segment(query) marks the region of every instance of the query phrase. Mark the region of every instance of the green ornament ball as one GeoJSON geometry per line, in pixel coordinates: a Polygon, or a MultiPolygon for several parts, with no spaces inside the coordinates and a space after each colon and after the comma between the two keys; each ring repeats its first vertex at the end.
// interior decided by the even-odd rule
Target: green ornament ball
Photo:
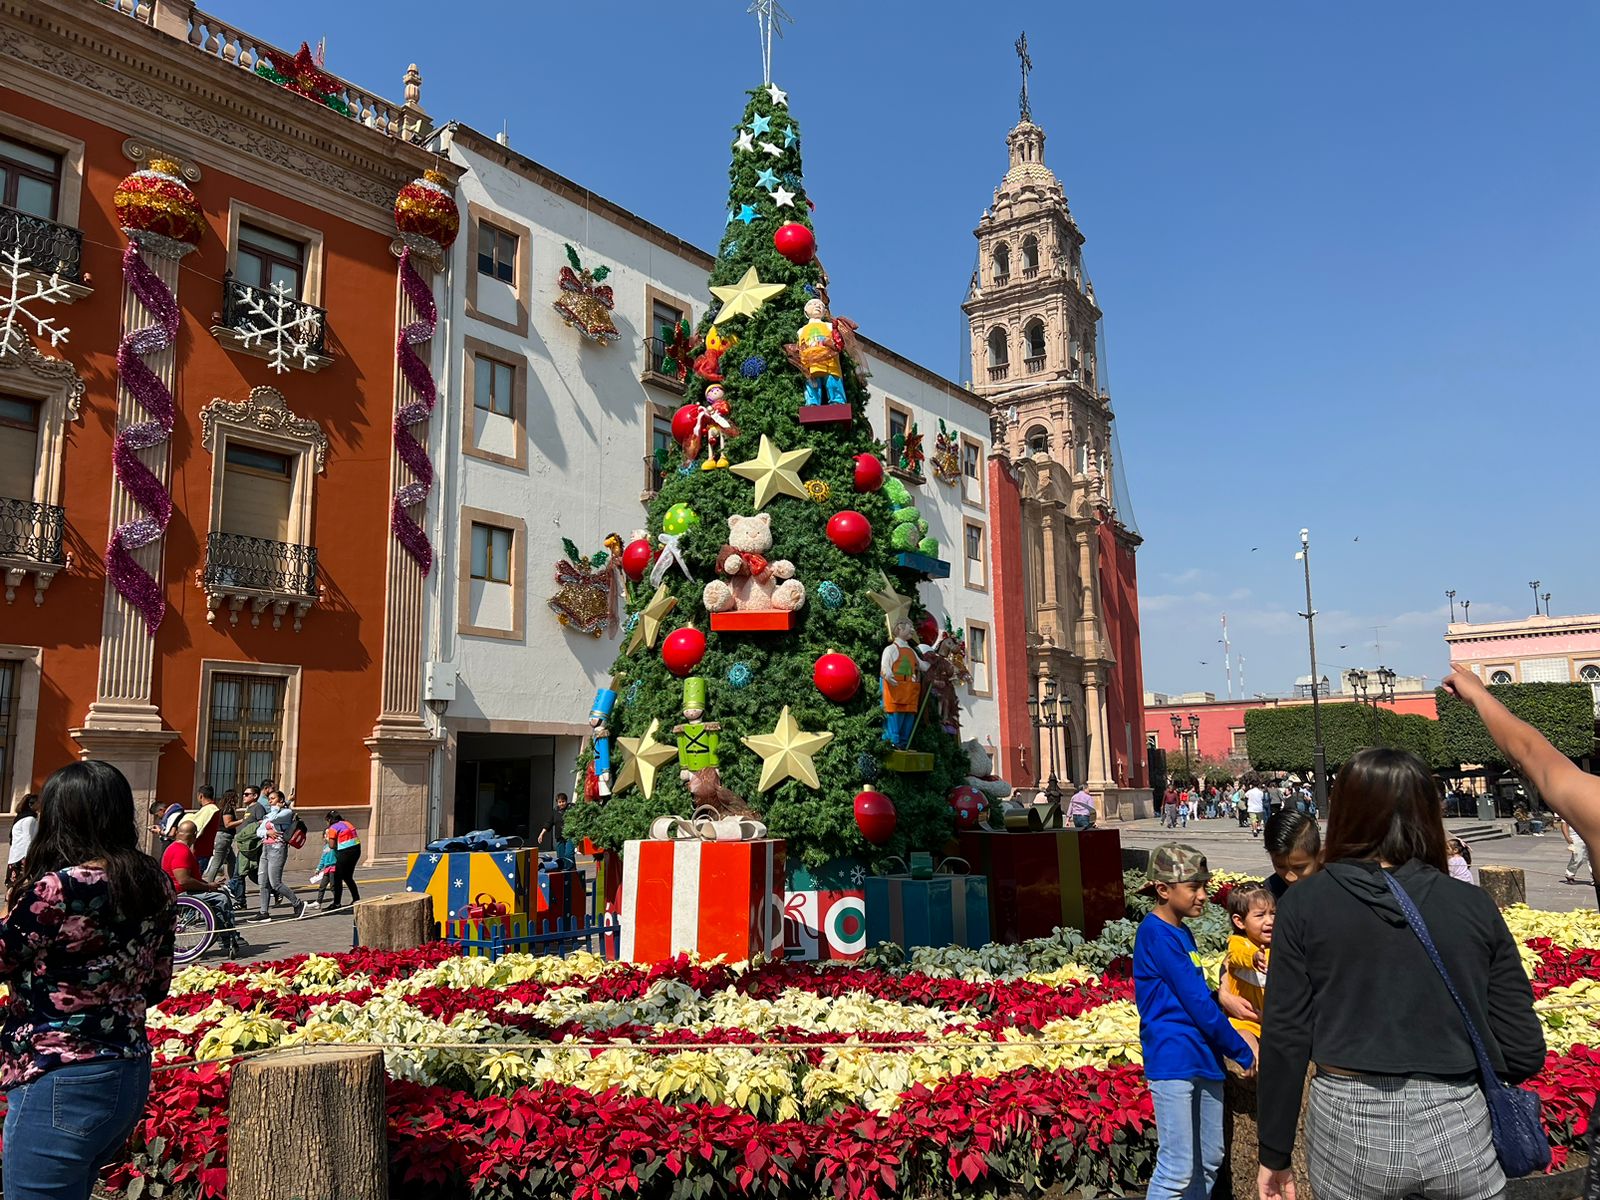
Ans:
{"type": "Polygon", "coordinates": [[[663,531],[670,535],[681,535],[699,526],[700,518],[697,512],[686,503],[681,502],[671,506],[663,516],[663,531]]]}

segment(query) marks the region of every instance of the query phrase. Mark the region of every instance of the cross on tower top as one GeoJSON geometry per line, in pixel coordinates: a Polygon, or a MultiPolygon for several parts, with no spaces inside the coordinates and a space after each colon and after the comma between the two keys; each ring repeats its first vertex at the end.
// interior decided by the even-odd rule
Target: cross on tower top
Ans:
{"type": "Polygon", "coordinates": [[[1025,30],[1014,44],[1014,49],[1019,59],[1022,81],[1020,96],[1020,114],[1022,122],[1031,122],[1031,109],[1029,95],[1029,74],[1033,66],[1029,52],[1025,30]]]}

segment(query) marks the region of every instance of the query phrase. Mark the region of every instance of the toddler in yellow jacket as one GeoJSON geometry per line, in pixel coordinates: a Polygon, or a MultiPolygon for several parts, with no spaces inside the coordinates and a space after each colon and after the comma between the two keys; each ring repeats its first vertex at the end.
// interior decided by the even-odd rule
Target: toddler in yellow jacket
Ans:
{"type": "MultiPolygon", "coordinates": [[[[1265,992],[1276,903],[1266,884],[1248,883],[1234,887],[1226,900],[1233,932],[1230,937],[1224,969],[1231,978],[1234,990],[1252,1005],[1258,1014],[1265,1012],[1265,992]]],[[[1261,1022],[1232,1019],[1235,1029],[1260,1039],[1261,1022]]]]}

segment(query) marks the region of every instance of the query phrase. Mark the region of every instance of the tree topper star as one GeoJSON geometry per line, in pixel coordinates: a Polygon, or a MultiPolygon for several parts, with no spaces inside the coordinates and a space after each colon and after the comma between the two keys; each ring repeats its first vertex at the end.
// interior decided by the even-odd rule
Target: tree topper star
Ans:
{"type": "Polygon", "coordinates": [[[723,302],[715,320],[722,322],[741,315],[752,315],[767,301],[785,291],[785,285],[761,283],[756,268],[751,266],[738,281],[731,285],[711,286],[710,291],[723,302]]]}
{"type": "Polygon", "coordinates": [[[814,790],[821,788],[813,757],[834,738],[831,732],[809,733],[801,730],[787,705],[783,708],[773,733],[766,735],[758,735],[742,738],[743,744],[760,756],[764,762],[757,790],[765,791],[786,778],[793,778],[814,790]]]}
{"type": "Polygon", "coordinates": [[[657,771],[669,761],[677,759],[676,744],[658,742],[655,736],[660,725],[659,718],[654,718],[642,738],[619,737],[618,741],[628,756],[628,760],[619,773],[612,789],[614,794],[636,783],[646,798],[652,797],[657,771]]]}
{"type": "Polygon", "coordinates": [[[754,459],[733,465],[730,469],[732,473],[755,482],[755,507],[758,512],[776,495],[787,495],[800,499],[808,499],[808,495],[798,476],[798,469],[804,465],[814,451],[810,447],[800,450],[782,451],[773,444],[767,435],[762,434],[758,456],[754,459]]]}
{"type": "Polygon", "coordinates": [[[626,651],[631,654],[642,643],[648,648],[653,648],[663,620],[678,604],[677,598],[670,594],[665,584],[661,584],[650,601],[636,614],[638,618],[633,635],[626,651]]]}

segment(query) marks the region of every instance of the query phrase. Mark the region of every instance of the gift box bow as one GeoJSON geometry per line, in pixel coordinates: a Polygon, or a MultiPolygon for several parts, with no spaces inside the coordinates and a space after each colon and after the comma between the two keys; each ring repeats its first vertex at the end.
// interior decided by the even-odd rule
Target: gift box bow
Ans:
{"type": "Polygon", "coordinates": [[[478,921],[500,918],[505,918],[508,914],[507,906],[502,902],[496,900],[488,893],[479,893],[472,902],[462,906],[458,913],[458,919],[478,921]]]}
{"type": "Polygon", "coordinates": [[[703,806],[695,810],[693,817],[665,816],[655,819],[650,828],[649,840],[698,840],[722,842],[755,841],[767,838],[768,830],[764,823],[753,819],[722,817],[719,811],[709,806],[703,806]]]}

